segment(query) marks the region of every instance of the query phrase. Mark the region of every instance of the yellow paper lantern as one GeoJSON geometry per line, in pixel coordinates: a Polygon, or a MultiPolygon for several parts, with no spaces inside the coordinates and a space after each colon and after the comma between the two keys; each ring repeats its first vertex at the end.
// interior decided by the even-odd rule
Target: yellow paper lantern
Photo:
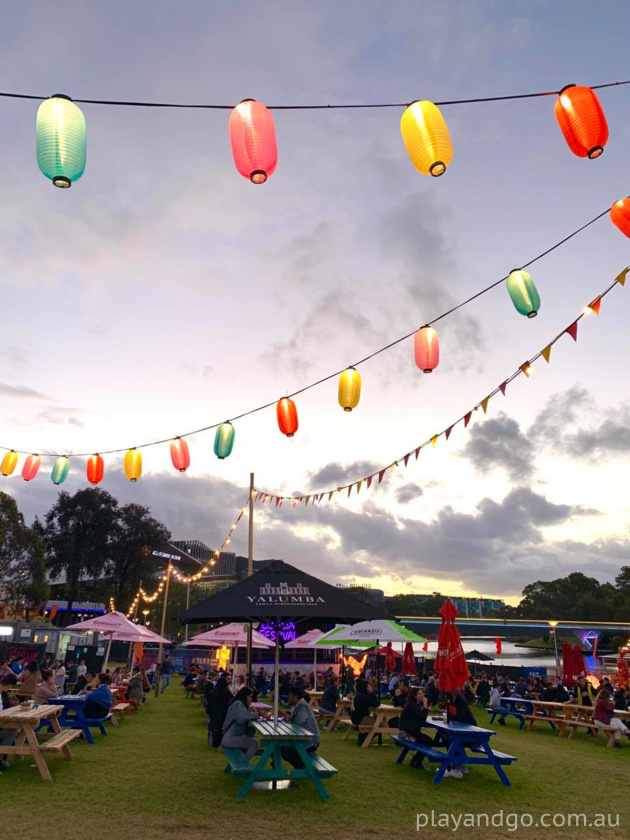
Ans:
{"type": "Polygon", "coordinates": [[[430,101],[416,101],[406,109],[401,119],[401,131],[406,148],[413,164],[422,174],[438,177],[444,173],[452,158],[453,150],[448,130],[439,108],[430,101]]]}
{"type": "Polygon", "coordinates": [[[136,482],[141,477],[142,471],[142,457],[140,452],[135,448],[128,450],[124,458],[124,468],[125,476],[132,482],[136,482]]]}
{"type": "Polygon", "coordinates": [[[348,412],[355,408],[359,404],[361,389],[361,376],[355,368],[351,367],[342,372],[340,376],[338,390],[338,399],[339,403],[344,410],[348,412]]]}
{"type": "Polygon", "coordinates": [[[11,475],[14,471],[18,461],[18,456],[15,451],[11,450],[5,454],[2,460],[0,467],[0,471],[3,476],[7,476],[11,475]]]}

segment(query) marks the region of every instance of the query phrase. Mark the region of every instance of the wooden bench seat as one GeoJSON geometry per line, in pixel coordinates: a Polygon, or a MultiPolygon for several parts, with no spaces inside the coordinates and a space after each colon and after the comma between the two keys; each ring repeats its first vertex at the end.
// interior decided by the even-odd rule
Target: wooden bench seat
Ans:
{"type": "Polygon", "coordinates": [[[514,716],[519,722],[519,729],[523,729],[525,721],[523,713],[516,711],[511,711],[501,712],[491,708],[485,709],[490,716],[490,724],[493,724],[497,716],[502,717],[514,716]]]}
{"type": "Polygon", "coordinates": [[[329,778],[338,773],[338,770],[318,754],[316,753],[310,755],[314,767],[320,777],[325,778],[329,778]]]}
{"type": "Polygon", "coordinates": [[[223,752],[229,762],[224,772],[227,773],[233,773],[238,776],[247,776],[254,772],[254,768],[246,757],[245,753],[241,749],[235,748],[223,748],[223,752]]]}
{"type": "Polygon", "coordinates": [[[127,713],[127,715],[131,714],[130,710],[131,704],[127,702],[122,702],[115,705],[112,709],[114,716],[112,719],[112,723],[116,723],[116,718],[119,717],[122,719],[127,713]]]}
{"type": "Polygon", "coordinates": [[[69,743],[81,734],[78,730],[65,729],[49,738],[45,735],[41,736],[43,742],[40,744],[40,751],[46,753],[51,752],[59,752],[69,743]]]}
{"type": "Polygon", "coordinates": [[[569,740],[573,737],[578,728],[585,729],[590,731],[597,735],[600,731],[608,735],[607,747],[612,747],[615,742],[615,729],[609,726],[599,725],[599,726],[594,723],[582,720],[569,719],[561,721],[559,736],[563,736],[567,727],[571,728],[568,736],[569,740]]]}
{"type": "Polygon", "coordinates": [[[552,729],[555,729],[558,718],[552,718],[548,716],[539,714],[535,715],[523,714],[522,717],[524,721],[526,720],[530,721],[529,729],[531,730],[533,727],[533,723],[537,721],[549,723],[552,729]]]}

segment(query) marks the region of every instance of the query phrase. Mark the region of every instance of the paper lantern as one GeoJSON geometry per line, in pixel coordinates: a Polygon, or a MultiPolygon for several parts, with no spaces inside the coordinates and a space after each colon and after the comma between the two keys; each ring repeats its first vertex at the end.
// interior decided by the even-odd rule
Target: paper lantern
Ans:
{"type": "Polygon", "coordinates": [[[36,477],[42,460],[38,454],[32,454],[27,457],[22,470],[22,476],[25,481],[31,481],[36,477]]]}
{"type": "Polygon", "coordinates": [[[231,453],[233,448],[235,435],[235,430],[230,422],[225,422],[218,427],[216,431],[214,445],[214,454],[220,459],[226,459],[231,453]]]}
{"type": "Polygon", "coordinates": [[[230,140],[235,164],[240,174],[256,184],[262,184],[274,173],[277,165],[277,152],[274,123],[270,111],[257,100],[247,99],[238,104],[231,113],[229,123],[230,140]]]}
{"type": "Polygon", "coordinates": [[[423,174],[437,177],[444,173],[452,158],[453,150],[448,130],[439,108],[430,101],[415,101],[405,111],[401,119],[401,132],[407,151],[414,166],[423,174]]]}
{"type": "Polygon", "coordinates": [[[142,456],[138,449],[132,448],[126,452],[124,459],[124,468],[125,476],[132,482],[136,482],[141,477],[142,471],[142,456]]]}
{"type": "Polygon", "coordinates": [[[188,445],[185,440],[177,436],[170,444],[170,452],[173,465],[175,469],[181,472],[185,472],[190,465],[190,457],[188,445]]]}
{"type": "Polygon", "coordinates": [[[425,373],[430,373],[439,365],[439,340],[437,332],[429,326],[424,326],[415,333],[414,338],[414,350],[416,365],[425,373]]]}
{"type": "Polygon", "coordinates": [[[4,477],[11,475],[14,471],[18,461],[18,455],[13,449],[4,455],[0,467],[0,471],[4,477]]]}
{"type": "Polygon", "coordinates": [[[62,484],[67,478],[70,468],[70,461],[68,457],[64,455],[57,458],[51,474],[51,480],[56,485],[62,484]]]}
{"type": "Polygon", "coordinates": [[[83,175],[86,162],[86,125],[83,113],[68,97],[61,94],[56,94],[41,104],[37,112],[36,129],[36,147],[37,159],[40,170],[56,187],[68,188],[83,175]]]}
{"type": "Polygon", "coordinates": [[[277,420],[280,431],[288,437],[292,437],[298,429],[298,419],[297,410],[294,402],[290,398],[286,397],[280,400],[277,404],[277,420]]]}
{"type": "Polygon", "coordinates": [[[361,376],[354,367],[350,367],[342,372],[340,376],[338,390],[338,399],[339,403],[344,410],[348,412],[352,411],[359,404],[361,389],[361,376]]]}
{"type": "Polygon", "coordinates": [[[578,157],[594,159],[601,155],[607,142],[609,134],[605,114],[597,96],[591,88],[583,86],[569,85],[561,90],[555,105],[555,115],[567,143],[572,152],[578,157]]]}
{"type": "Polygon", "coordinates": [[[102,481],[104,474],[104,462],[102,456],[96,453],[89,457],[87,464],[87,478],[90,484],[96,485],[102,481]]]}
{"type": "Polygon", "coordinates": [[[531,275],[527,271],[516,269],[511,271],[506,281],[507,289],[514,305],[518,312],[523,315],[532,318],[536,316],[541,304],[539,295],[531,275]]]}
{"type": "Polygon", "coordinates": [[[611,208],[610,217],[613,223],[625,236],[630,238],[630,196],[616,201],[611,208]]]}

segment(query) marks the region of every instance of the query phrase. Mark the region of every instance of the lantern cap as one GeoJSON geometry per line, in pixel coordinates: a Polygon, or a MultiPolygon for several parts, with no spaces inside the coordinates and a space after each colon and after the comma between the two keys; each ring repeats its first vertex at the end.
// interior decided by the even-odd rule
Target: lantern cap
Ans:
{"type": "Polygon", "coordinates": [[[71,97],[61,93],[56,93],[47,98],[50,98],[48,99],[57,98],[64,99],[68,101],[72,101],[71,97]]]}
{"type": "Polygon", "coordinates": [[[65,189],[70,188],[72,183],[70,179],[65,176],[55,176],[52,180],[53,185],[59,188],[65,189]]]}
{"type": "Polygon", "coordinates": [[[434,177],[438,177],[444,174],[446,170],[446,164],[442,161],[437,160],[431,165],[429,169],[430,174],[434,177]]]}
{"type": "Polygon", "coordinates": [[[596,145],[587,152],[587,157],[590,159],[595,159],[603,154],[604,148],[600,145],[596,145]]]}
{"type": "Polygon", "coordinates": [[[260,184],[264,183],[267,179],[267,173],[263,170],[255,170],[250,173],[250,179],[252,183],[256,184],[260,184]]]}
{"type": "Polygon", "coordinates": [[[571,88],[576,87],[576,83],[571,83],[566,85],[559,91],[558,96],[560,96],[567,90],[571,88]]]}

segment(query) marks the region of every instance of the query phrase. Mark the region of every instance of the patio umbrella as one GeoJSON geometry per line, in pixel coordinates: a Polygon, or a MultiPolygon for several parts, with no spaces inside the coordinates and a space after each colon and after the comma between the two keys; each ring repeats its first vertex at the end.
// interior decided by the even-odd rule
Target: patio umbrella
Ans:
{"type": "Polygon", "coordinates": [[[385,648],[381,649],[380,653],[384,658],[384,669],[387,671],[391,671],[395,670],[396,666],[396,659],[392,647],[392,643],[391,641],[387,643],[385,648]]]}
{"type": "MultiPolygon", "coordinates": [[[[377,646],[373,648],[368,648],[365,652],[369,655],[376,655],[385,656],[387,647],[379,648],[377,651],[377,646]]],[[[403,654],[391,648],[391,653],[395,661],[396,660],[400,660],[403,658],[403,654]]]]}
{"type": "MultiPolygon", "coordinates": [[[[388,618],[387,613],[375,606],[359,599],[340,588],[326,583],[282,561],[273,561],[254,574],[215,594],[177,616],[184,624],[210,622],[223,619],[230,619],[250,622],[255,621],[279,622],[284,619],[307,619],[325,622],[338,620],[346,622],[388,618]]],[[[275,662],[274,716],[277,720],[278,706],[279,633],[276,633],[275,662]]]]}
{"type": "Polygon", "coordinates": [[[573,647],[574,656],[575,660],[575,669],[576,677],[581,675],[585,675],[587,671],[584,660],[582,652],[578,644],[575,644],[573,647]]]}
{"type": "Polygon", "coordinates": [[[439,611],[442,618],[442,624],[438,636],[438,648],[435,665],[439,675],[439,687],[442,691],[459,690],[464,683],[469,678],[470,674],[462,647],[460,635],[455,623],[458,612],[452,602],[446,601],[439,611]]]}
{"type": "MultiPolygon", "coordinates": [[[[228,647],[232,649],[233,667],[233,674],[232,691],[236,694],[236,672],[238,653],[238,647],[248,647],[248,626],[240,623],[231,623],[195,636],[183,643],[182,647],[228,647]]],[[[252,629],[252,648],[270,648],[274,646],[271,641],[256,631],[252,629]]]]}
{"type": "Polygon", "coordinates": [[[413,645],[411,642],[407,642],[404,651],[402,665],[402,672],[403,676],[408,675],[417,675],[417,668],[413,649],[413,645]]]}
{"type": "Polygon", "coordinates": [[[572,686],[577,683],[577,665],[573,649],[569,642],[563,642],[562,647],[562,666],[563,682],[567,685],[572,686]]]}
{"type": "Polygon", "coordinates": [[[149,630],[130,621],[121,612],[113,611],[104,615],[95,617],[79,623],[66,626],[65,631],[76,631],[80,633],[97,632],[109,636],[108,644],[102,669],[103,673],[106,670],[113,640],[133,642],[142,641],[148,641],[148,633],[153,637],[151,641],[161,639],[163,643],[170,644],[169,640],[163,639],[149,630]]]}

